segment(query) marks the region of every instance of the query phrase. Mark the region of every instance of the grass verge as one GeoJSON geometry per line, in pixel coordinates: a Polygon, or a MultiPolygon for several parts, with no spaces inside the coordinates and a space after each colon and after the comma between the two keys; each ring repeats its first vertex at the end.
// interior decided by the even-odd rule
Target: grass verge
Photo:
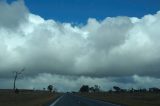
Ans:
{"type": "Polygon", "coordinates": [[[147,92],[145,93],[79,93],[77,94],[83,96],[88,97],[94,99],[105,101],[113,103],[122,105],[123,106],[160,106],[160,93],[153,93],[147,92]]]}
{"type": "Polygon", "coordinates": [[[52,101],[56,99],[56,98],[60,95],[56,93],[52,93],[41,91],[25,91],[18,93],[20,94],[16,94],[12,91],[8,90],[9,91],[4,91],[0,90],[0,106],[47,106],[47,104],[48,104],[52,101]]]}

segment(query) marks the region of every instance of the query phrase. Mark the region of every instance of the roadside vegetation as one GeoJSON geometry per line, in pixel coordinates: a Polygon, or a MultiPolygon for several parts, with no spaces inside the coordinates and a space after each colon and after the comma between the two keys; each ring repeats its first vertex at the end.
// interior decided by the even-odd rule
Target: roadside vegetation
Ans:
{"type": "Polygon", "coordinates": [[[114,86],[113,89],[105,92],[100,90],[101,89],[96,90],[92,90],[93,88],[95,89],[95,87],[85,87],[88,85],[84,85],[80,88],[79,92],[80,90],[80,92],[76,94],[87,97],[94,99],[105,101],[122,105],[123,106],[160,106],[160,89],[158,88],[141,89],[127,89],[129,90],[125,89],[121,89],[120,87],[114,86]],[[83,91],[82,88],[85,88],[83,91]],[[85,89],[89,88],[88,89],[88,90],[85,89]]]}
{"type": "Polygon", "coordinates": [[[59,92],[58,94],[56,88],[52,85],[48,85],[47,88],[43,88],[43,90],[35,90],[33,87],[33,90],[25,89],[21,89],[17,88],[16,83],[18,79],[22,78],[22,75],[25,69],[24,67],[22,70],[18,71],[14,71],[13,89],[0,89],[0,106],[47,106],[51,103],[61,95],[59,92]]]}
{"type": "Polygon", "coordinates": [[[58,93],[51,93],[47,91],[40,91],[36,90],[38,91],[28,90],[19,90],[19,93],[18,94],[13,92],[13,90],[8,90],[4,89],[6,90],[0,90],[0,106],[46,106],[56,99],[59,95],[58,93]]]}

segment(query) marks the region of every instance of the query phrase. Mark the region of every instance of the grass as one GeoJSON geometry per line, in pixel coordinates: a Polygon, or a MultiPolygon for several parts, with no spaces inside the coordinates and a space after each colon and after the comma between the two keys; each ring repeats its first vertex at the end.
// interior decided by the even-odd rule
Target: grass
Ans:
{"type": "Polygon", "coordinates": [[[81,93],[78,95],[89,97],[91,98],[100,100],[109,102],[113,103],[120,104],[123,106],[160,106],[160,93],[155,93],[147,92],[145,93],[81,93]]]}
{"type": "Polygon", "coordinates": [[[58,97],[58,94],[48,93],[50,92],[38,91],[25,91],[18,93],[20,94],[15,94],[14,92],[10,90],[4,91],[0,90],[0,106],[44,106],[58,97]]]}

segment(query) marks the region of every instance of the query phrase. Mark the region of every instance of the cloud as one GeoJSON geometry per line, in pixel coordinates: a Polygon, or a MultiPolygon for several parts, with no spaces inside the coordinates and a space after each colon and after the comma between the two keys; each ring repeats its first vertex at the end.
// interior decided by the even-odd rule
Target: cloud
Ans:
{"type": "MultiPolygon", "coordinates": [[[[100,80],[109,76],[112,77],[131,77],[135,75],[142,76],[159,77],[160,73],[160,49],[159,37],[160,30],[158,29],[160,25],[160,11],[153,15],[149,14],[141,18],[133,17],[127,17],[122,16],[114,17],[107,17],[106,19],[99,21],[93,18],[89,18],[86,25],[73,25],[70,23],[65,23],[57,22],[52,19],[46,20],[41,17],[37,15],[33,14],[28,10],[23,1],[16,1],[9,4],[2,0],[0,3],[0,51],[0,77],[4,79],[11,78],[11,72],[26,67],[25,73],[26,77],[34,77],[42,73],[49,73],[50,76],[58,75],[63,77],[64,75],[77,77],[78,75],[86,77],[84,79],[92,77],[93,78],[100,78],[100,80]]],[[[65,82],[67,85],[69,81],[65,82]]],[[[48,80],[46,76],[46,80],[48,80]]]]}
{"type": "Polygon", "coordinates": [[[11,28],[15,28],[15,27],[17,28],[21,23],[27,19],[28,11],[28,9],[24,6],[24,2],[21,0],[18,2],[12,2],[11,4],[7,4],[5,0],[1,0],[0,3],[0,14],[1,12],[0,19],[0,27],[3,28],[9,28],[7,27],[11,28]]]}
{"type": "MultiPolygon", "coordinates": [[[[128,77],[108,77],[100,78],[81,76],[77,76],[59,75],[54,75],[47,73],[41,73],[34,77],[25,77],[22,79],[18,79],[16,84],[18,88],[23,89],[40,89],[47,88],[48,85],[51,84],[59,91],[65,91],[63,92],[70,91],[79,91],[80,87],[84,84],[89,85],[90,87],[98,84],[99,85],[100,85],[101,90],[105,90],[104,91],[108,90],[113,89],[113,86],[118,86],[124,89],[129,89],[133,88],[137,89],[144,88],[156,87],[160,87],[160,80],[159,78],[147,77],[141,77],[137,75],[135,75],[128,77]],[[23,82],[27,82],[27,84],[25,83],[23,82]]],[[[0,88],[11,88],[12,90],[13,80],[11,79],[0,79],[0,84],[1,82],[0,88]]]]}

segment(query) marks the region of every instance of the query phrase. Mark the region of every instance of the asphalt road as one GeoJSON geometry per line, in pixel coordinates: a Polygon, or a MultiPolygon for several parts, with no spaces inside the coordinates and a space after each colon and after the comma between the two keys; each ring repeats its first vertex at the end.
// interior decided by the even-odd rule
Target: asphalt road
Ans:
{"type": "Polygon", "coordinates": [[[121,105],[117,105],[106,102],[101,101],[88,98],[80,96],[76,96],[71,94],[66,94],[64,95],[59,98],[49,106],[119,106],[121,105]]]}

